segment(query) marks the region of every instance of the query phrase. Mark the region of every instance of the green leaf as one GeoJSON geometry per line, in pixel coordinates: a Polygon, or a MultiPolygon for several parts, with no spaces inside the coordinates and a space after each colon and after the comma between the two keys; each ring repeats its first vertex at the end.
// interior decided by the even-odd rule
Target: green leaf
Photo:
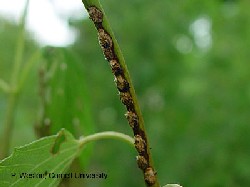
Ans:
{"type": "Polygon", "coordinates": [[[98,133],[84,137],[77,141],[67,130],[62,129],[57,135],[50,136],[42,138],[29,144],[15,149],[12,155],[8,157],[0,162],[0,187],[19,186],[33,186],[37,187],[50,186],[58,186],[60,180],[65,178],[68,179],[74,178],[74,173],[69,171],[70,166],[75,159],[79,156],[81,151],[83,150],[87,143],[95,141],[102,139],[111,138],[122,140],[128,143],[134,147],[134,139],[127,135],[120,133],[111,131],[98,133]]]}
{"type": "Polygon", "coordinates": [[[79,147],[79,143],[69,132],[65,130],[61,130],[58,134],[40,139],[29,144],[15,149],[13,154],[7,158],[0,162],[0,187],[19,186],[56,186],[60,183],[60,178],[49,178],[53,176],[53,173],[58,174],[64,174],[69,168],[72,162],[78,155],[80,150],[79,147]]]}
{"type": "MultiPolygon", "coordinates": [[[[41,119],[41,125],[43,128],[47,128],[47,134],[42,135],[47,135],[54,134],[62,128],[69,130],[75,137],[85,136],[94,133],[94,127],[93,118],[91,115],[91,105],[84,75],[85,73],[84,65],[76,56],[72,51],[64,48],[56,48],[48,47],[44,49],[43,77],[42,78],[44,83],[40,89],[43,90],[44,95],[43,102],[43,107],[41,119]]],[[[81,156],[79,158],[82,166],[86,166],[90,157],[92,151],[93,145],[88,145],[81,156]]]]}
{"type": "Polygon", "coordinates": [[[50,133],[55,134],[60,128],[65,128],[77,137],[84,135],[90,134],[94,132],[92,119],[90,111],[91,105],[89,101],[90,100],[87,92],[88,92],[84,76],[85,72],[84,68],[83,63],[78,60],[73,52],[63,48],[47,48],[47,54],[44,55],[45,59],[45,64],[44,62],[45,70],[44,84],[45,99],[44,120],[49,120],[50,124],[50,133]]]}

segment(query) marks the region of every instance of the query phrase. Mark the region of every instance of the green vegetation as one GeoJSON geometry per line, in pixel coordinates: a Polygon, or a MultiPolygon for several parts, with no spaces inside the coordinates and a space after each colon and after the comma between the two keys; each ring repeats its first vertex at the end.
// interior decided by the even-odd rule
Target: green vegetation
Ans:
{"type": "MultiPolygon", "coordinates": [[[[101,1],[125,57],[142,111],[158,178],[161,184],[178,183],[185,187],[215,186],[232,187],[249,186],[250,156],[249,144],[250,140],[250,119],[249,115],[250,97],[249,75],[250,67],[248,61],[250,57],[248,49],[250,44],[249,29],[250,4],[246,1],[171,1],[134,1],[101,1]]],[[[96,132],[115,131],[133,136],[124,116],[125,108],[120,102],[113,80],[114,79],[99,47],[95,29],[89,19],[71,20],[69,24],[79,30],[79,37],[73,45],[65,48],[39,47],[29,33],[24,33],[24,48],[21,62],[18,82],[22,85],[19,92],[13,117],[13,125],[9,154],[13,152],[15,147],[27,145],[17,150],[28,148],[30,142],[54,141],[61,129],[65,127],[68,137],[75,143],[81,140],[80,136],[89,136],[96,132]],[[34,141],[43,136],[47,138],[34,141]]],[[[144,186],[143,177],[136,164],[136,150],[119,141],[104,140],[86,146],[72,165],[70,171],[105,172],[108,176],[106,180],[80,180],[87,186],[100,186],[104,187],[115,186],[144,186]]],[[[5,142],[2,138],[4,134],[4,124],[9,103],[8,95],[12,84],[11,78],[14,65],[15,48],[18,37],[17,31],[22,32],[20,27],[1,18],[0,23],[0,92],[0,153],[5,142]]],[[[0,175],[3,164],[10,161],[6,159],[0,165],[0,175]]],[[[65,148],[56,146],[53,151],[65,148]]],[[[60,145],[65,139],[56,142],[60,145]]],[[[77,179],[75,186],[80,185],[77,179]]]]}
{"type": "Polygon", "coordinates": [[[77,141],[73,137],[70,133],[65,130],[61,130],[57,135],[45,137],[25,146],[15,149],[13,154],[9,157],[1,162],[0,173],[2,177],[0,184],[2,186],[57,186],[60,182],[60,178],[54,177],[58,174],[75,175],[75,176],[79,174],[69,174],[68,171],[74,159],[76,159],[84,147],[86,143],[100,139],[107,138],[114,138],[121,139],[128,142],[133,146],[133,139],[120,133],[110,132],[97,133],[94,135],[83,138],[77,141]]]}

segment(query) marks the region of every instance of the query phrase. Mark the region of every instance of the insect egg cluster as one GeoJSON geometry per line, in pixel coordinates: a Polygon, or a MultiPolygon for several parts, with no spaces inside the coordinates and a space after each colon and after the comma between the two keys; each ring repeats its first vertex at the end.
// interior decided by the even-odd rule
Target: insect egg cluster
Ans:
{"type": "Polygon", "coordinates": [[[113,49],[113,44],[111,36],[103,29],[98,29],[98,34],[99,42],[103,51],[105,58],[109,61],[113,59],[114,59],[115,56],[112,47],[113,49]]]}
{"type": "Polygon", "coordinates": [[[131,128],[132,128],[134,135],[135,143],[135,147],[139,155],[136,157],[138,166],[144,173],[144,179],[147,184],[151,187],[156,181],[156,176],[155,178],[156,173],[150,165],[149,162],[149,157],[146,137],[143,130],[140,127],[140,121],[139,116],[136,109],[131,92],[129,82],[124,73],[124,69],[120,63],[116,53],[112,36],[103,26],[103,19],[104,15],[101,10],[94,6],[88,7],[88,12],[91,20],[93,21],[98,32],[98,36],[99,42],[106,60],[109,62],[112,72],[115,78],[116,87],[118,89],[121,102],[125,105],[127,111],[125,115],[131,128]]]}
{"type": "Polygon", "coordinates": [[[148,163],[146,159],[144,157],[139,155],[139,156],[136,157],[137,163],[139,168],[143,170],[147,169],[148,167],[148,163]]]}
{"type": "Polygon", "coordinates": [[[101,23],[103,20],[103,14],[99,9],[94,6],[92,6],[88,8],[88,12],[91,20],[95,23],[101,23]]]}
{"type": "Polygon", "coordinates": [[[156,179],[155,178],[156,172],[154,172],[154,170],[150,167],[149,167],[145,170],[144,174],[144,178],[147,184],[151,186],[152,185],[155,183],[156,179]]]}

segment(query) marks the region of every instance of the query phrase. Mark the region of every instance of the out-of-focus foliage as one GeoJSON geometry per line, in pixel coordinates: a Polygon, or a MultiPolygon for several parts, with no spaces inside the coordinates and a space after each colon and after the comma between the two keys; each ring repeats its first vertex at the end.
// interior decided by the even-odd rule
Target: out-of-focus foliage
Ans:
{"type": "MultiPolygon", "coordinates": [[[[34,65],[34,69],[30,72],[28,78],[20,95],[16,115],[13,123],[19,124],[14,127],[14,137],[12,141],[12,147],[18,145],[20,146],[31,141],[35,138],[33,131],[32,125],[34,124],[36,116],[35,110],[37,109],[37,105],[38,101],[37,92],[38,85],[37,78],[37,65],[34,65]]],[[[13,63],[15,59],[17,41],[18,39],[18,34],[20,30],[19,26],[16,25],[0,17],[0,78],[9,83],[11,78],[11,73],[13,69],[13,63]]],[[[27,63],[27,62],[31,55],[35,53],[38,48],[37,44],[31,39],[30,33],[25,33],[25,48],[23,64],[27,63]]],[[[3,123],[5,116],[6,112],[7,100],[7,95],[0,90],[0,135],[2,138],[3,132],[3,123]]],[[[0,142],[0,145],[4,142],[0,142]]]]}
{"type": "MultiPolygon", "coordinates": [[[[84,64],[78,59],[76,54],[64,48],[59,48],[47,47],[43,49],[43,58],[39,72],[39,89],[41,104],[39,120],[36,129],[40,136],[44,136],[57,133],[62,128],[68,129],[76,137],[85,136],[94,133],[94,127],[93,118],[91,115],[91,104],[85,81],[85,73],[84,64]]],[[[84,149],[84,153],[80,158],[82,165],[86,165],[91,149],[84,149]]]]}
{"type": "MultiPolygon", "coordinates": [[[[101,1],[123,52],[126,61],[141,105],[159,179],[161,184],[178,183],[184,186],[235,187],[250,186],[250,158],[250,118],[249,114],[250,106],[250,66],[248,62],[250,55],[248,51],[250,43],[250,3],[246,1],[207,0],[203,1],[158,1],[140,0],[120,1],[109,0],[101,1]]],[[[90,95],[92,116],[98,132],[105,130],[115,130],[133,135],[124,116],[125,109],[119,101],[119,98],[108,63],[104,59],[97,40],[97,35],[93,25],[89,19],[78,21],[72,21],[72,25],[79,30],[79,37],[74,45],[70,47],[79,57],[83,65],[86,88],[86,92],[90,95]]],[[[126,145],[119,142],[107,141],[95,144],[95,153],[91,159],[87,172],[106,172],[109,177],[105,180],[85,180],[90,186],[100,186],[104,187],[115,186],[143,186],[142,175],[136,165],[134,152],[126,145]]],[[[0,35],[0,75],[6,78],[9,72],[14,43],[14,31],[0,35]]],[[[38,105],[32,105],[26,100],[26,105],[20,105],[18,112],[19,119],[18,124],[34,120],[34,108],[38,110],[38,105]],[[20,118],[21,113],[30,114],[24,117],[20,118]]],[[[33,84],[28,84],[23,95],[34,94],[29,100],[36,97],[33,84]]],[[[0,111],[4,110],[4,102],[1,96],[0,105],[0,111]]],[[[81,82],[73,85],[68,84],[71,90],[81,82]]],[[[3,114],[1,111],[0,116],[2,121],[3,114]]]]}
{"type": "Polygon", "coordinates": [[[86,70],[84,70],[83,64],[76,58],[76,54],[70,52],[65,49],[61,48],[51,48],[49,47],[44,50],[44,62],[40,70],[40,77],[45,85],[40,85],[44,92],[45,108],[45,112],[47,112],[44,117],[46,122],[46,117],[48,121],[55,124],[49,124],[51,127],[50,134],[54,134],[62,128],[66,128],[73,132],[78,137],[83,135],[81,134],[89,134],[93,133],[93,126],[92,119],[90,114],[90,103],[84,76],[86,70]],[[62,107],[65,110],[61,110],[62,107]]]}

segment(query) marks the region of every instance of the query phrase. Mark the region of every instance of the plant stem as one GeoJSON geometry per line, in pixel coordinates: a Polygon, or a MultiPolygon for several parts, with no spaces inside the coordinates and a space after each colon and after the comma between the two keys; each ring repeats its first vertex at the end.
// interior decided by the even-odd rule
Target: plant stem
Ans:
{"type": "Polygon", "coordinates": [[[108,131],[106,132],[102,132],[91,135],[84,137],[79,140],[80,147],[84,146],[87,143],[98,140],[103,139],[110,139],[108,138],[118,139],[124,141],[133,146],[134,146],[134,142],[133,138],[132,138],[129,136],[122,133],[120,133],[112,131],[108,131]]]}
{"type": "Polygon", "coordinates": [[[136,149],[138,153],[137,160],[138,166],[143,172],[146,185],[152,187],[159,187],[158,179],[157,179],[155,170],[154,170],[152,158],[149,144],[145,129],[142,115],[135,92],[125,61],[117,41],[114,35],[103,9],[100,4],[98,0],[82,0],[83,3],[89,14],[91,19],[96,27],[98,34],[99,42],[103,51],[105,58],[108,60],[115,78],[117,88],[119,92],[121,102],[124,104],[127,110],[126,117],[133,131],[135,140],[134,144],[136,149]]]}
{"type": "Polygon", "coordinates": [[[6,109],[6,114],[4,124],[4,128],[3,133],[4,131],[3,138],[3,144],[1,153],[0,158],[1,159],[2,159],[8,156],[9,152],[10,142],[12,133],[13,125],[13,117],[15,109],[16,102],[17,98],[16,93],[14,93],[10,92],[9,94],[7,110],[6,109]]]}
{"type": "Polygon", "coordinates": [[[7,156],[8,156],[9,152],[11,139],[12,137],[12,133],[14,125],[14,115],[17,103],[18,97],[19,94],[17,89],[18,85],[18,81],[20,70],[21,65],[23,57],[24,49],[24,45],[25,25],[25,19],[27,15],[29,0],[27,0],[25,6],[23,14],[20,21],[20,31],[17,42],[17,46],[12,73],[11,75],[10,90],[8,94],[8,100],[6,112],[5,119],[3,127],[3,144],[1,153],[0,158],[1,159],[7,156]]]}
{"type": "Polygon", "coordinates": [[[20,23],[19,29],[20,31],[19,36],[17,42],[17,46],[15,58],[14,63],[11,80],[11,86],[15,88],[16,88],[18,81],[20,70],[21,65],[23,57],[24,49],[25,30],[25,25],[27,13],[28,8],[29,0],[27,0],[25,6],[23,14],[21,18],[20,23]]]}
{"type": "Polygon", "coordinates": [[[21,90],[24,84],[31,69],[34,64],[41,56],[41,53],[39,48],[37,51],[32,54],[32,55],[27,61],[24,66],[20,75],[18,86],[17,90],[19,90],[17,91],[21,90]]]}

